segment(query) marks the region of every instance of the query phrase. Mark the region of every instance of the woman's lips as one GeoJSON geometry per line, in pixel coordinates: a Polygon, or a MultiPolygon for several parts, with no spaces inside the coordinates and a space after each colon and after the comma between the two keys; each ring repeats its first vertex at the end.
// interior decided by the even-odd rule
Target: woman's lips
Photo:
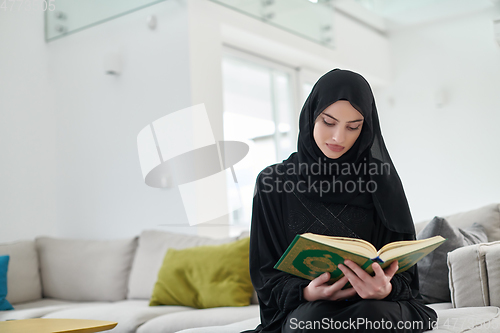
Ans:
{"type": "Polygon", "coordinates": [[[343,146],[337,145],[326,144],[329,149],[335,152],[339,152],[343,150],[344,148],[343,146]]]}

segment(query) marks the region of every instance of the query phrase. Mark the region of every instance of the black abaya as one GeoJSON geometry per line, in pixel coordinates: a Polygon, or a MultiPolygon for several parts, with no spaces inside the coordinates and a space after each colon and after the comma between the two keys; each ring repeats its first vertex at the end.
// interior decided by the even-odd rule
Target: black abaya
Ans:
{"type": "MultiPolygon", "coordinates": [[[[329,330],[301,330],[289,320],[293,318],[302,322],[323,320],[325,318],[340,322],[352,320],[361,316],[373,322],[381,319],[395,321],[421,322],[423,329],[412,329],[407,332],[419,332],[427,330],[437,318],[435,312],[418,299],[418,278],[416,266],[403,273],[396,274],[391,281],[393,287],[391,293],[383,300],[363,300],[358,297],[348,301],[319,301],[309,302],[304,299],[302,291],[311,281],[276,270],[273,267],[296,235],[307,232],[329,235],[353,237],[360,237],[370,242],[377,248],[393,241],[409,239],[414,237],[388,230],[378,217],[373,205],[367,204],[354,205],[330,204],[310,200],[293,189],[286,175],[286,167],[280,163],[264,169],[257,178],[253,207],[250,249],[250,270],[252,281],[258,295],[261,314],[261,324],[253,332],[325,332],[329,330]]],[[[405,331],[396,328],[394,332],[405,331]]]]}
{"type": "MultiPolygon", "coordinates": [[[[299,135],[296,152],[283,162],[266,168],[257,177],[253,202],[250,248],[250,274],[259,299],[262,323],[252,332],[315,332],[315,330],[291,330],[290,325],[293,318],[304,320],[331,319],[335,321],[351,320],[360,316],[373,320],[385,319],[421,322],[422,327],[410,331],[419,332],[429,329],[432,322],[436,320],[436,313],[421,302],[418,287],[418,274],[416,266],[393,276],[391,293],[383,300],[364,300],[357,296],[347,301],[317,301],[309,302],[303,298],[303,290],[310,281],[277,270],[273,268],[296,235],[308,232],[325,235],[362,238],[370,242],[378,249],[389,242],[415,239],[414,226],[402,184],[387,150],[381,133],[375,101],[369,84],[361,75],[348,71],[335,69],[322,76],[314,86],[301,111],[299,122],[299,135]],[[363,127],[353,146],[337,159],[328,158],[317,145],[313,132],[316,118],[330,105],[341,100],[347,100],[363,117],[363,127]],[[335,191],[335,184],[365,184],[370,181],[376,183],[376,190],[369,192],[357,185],[354,191],[335,191]],[[362,172],[345,172],[334,167],[345,165],[362,172]],[[367,171],[366,166],[381,167],[374,173],[367,171]]],[[[400,332],[404,330],[393,327],[394,331],[400,332]]]]}

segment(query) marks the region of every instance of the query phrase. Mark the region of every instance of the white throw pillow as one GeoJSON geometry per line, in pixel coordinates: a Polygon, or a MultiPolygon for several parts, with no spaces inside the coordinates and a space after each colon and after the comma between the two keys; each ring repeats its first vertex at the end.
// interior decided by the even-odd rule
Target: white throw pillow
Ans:
{"type": "Polygon", "coordinates": [[[0,255],[9,255],[10,257],[7,275],[7,289],[8,293],[6,299],[12,304],[34,301],[41,299],[42,295],[42,291],[39,270],[39,263],[34,241],[19,241],[17,242],[0,244],[0,255]]]}
{"type": "Polygon", "coordinates": [[[74,301],[116,301],[125,299],[127,292],[127,284],[133,258],[137,245],[137,237],[123,240],[95,240],[61,239],[42,237],[36,239],[40,262],[43,297],[74,301]]]}

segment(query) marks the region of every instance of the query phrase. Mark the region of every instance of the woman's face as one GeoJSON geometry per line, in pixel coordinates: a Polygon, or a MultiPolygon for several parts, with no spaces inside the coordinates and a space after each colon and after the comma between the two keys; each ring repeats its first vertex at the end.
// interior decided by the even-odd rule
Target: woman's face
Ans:
{"type": "Polygon", "coordinates": [[[364,117],[351,105],[349,101],[343,100],[339,100],[326,108],[317,118],[315,122],[313,134],[315,142],[322,152],[329,158],[336,159],[340,157],[344,154],[352,147],[359,136],[362,128],[364,117]]]}

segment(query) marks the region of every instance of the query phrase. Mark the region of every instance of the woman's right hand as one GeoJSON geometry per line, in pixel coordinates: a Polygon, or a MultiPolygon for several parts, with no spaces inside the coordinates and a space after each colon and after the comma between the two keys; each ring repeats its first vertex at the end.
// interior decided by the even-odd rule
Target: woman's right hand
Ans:
{"type": "Polygon", "coordinates": [[[310,282],[307,287],[303,288],[303,296],[307,301],[324,300],[331,300],[333,301],[341,299],[346,299],[352,297],[356,295],[356,291],[352,287],[342,290],[343,286],[349,281],[345,275],[340,279],[331,285],[327,284],[330,278],[330,272],[325,272],[310,282]]]}

